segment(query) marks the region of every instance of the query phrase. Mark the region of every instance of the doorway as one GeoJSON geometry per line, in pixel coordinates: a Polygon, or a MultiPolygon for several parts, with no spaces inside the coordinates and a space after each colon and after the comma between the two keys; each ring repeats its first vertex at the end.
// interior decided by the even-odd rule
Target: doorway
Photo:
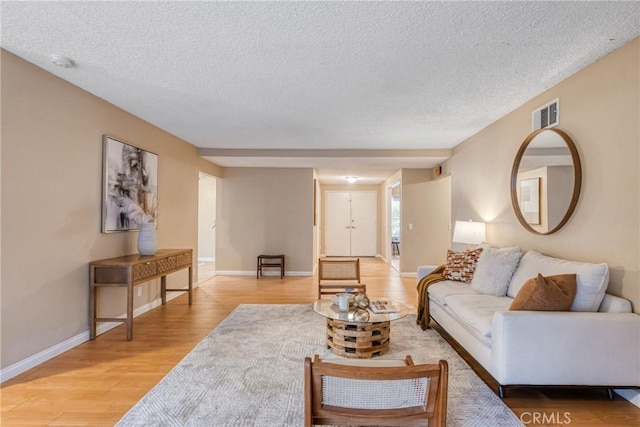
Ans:
{"type": "Polygon", "coordinates": [[[198,284],[215,277],[215,259],[216,237],[216,186],[217,182],[216,178],[205,173],[199,172],[198,231],[198,284]]]}
{"type": "Polygon", "coordinates": [[[373,191],[326,191],[325,196],[325,255],[330,256],[375,256],[377,237],[376,233],[377,215],[377,193],[373,191]]]}
{"type": "Polygon", "coordinates": [[[400,181],[397,181],[389,187],[389,209],[388,240],[391,244],[390,253],[390,265],[398,272],[400,272],[401,240],[401,188],[400,181]]]}

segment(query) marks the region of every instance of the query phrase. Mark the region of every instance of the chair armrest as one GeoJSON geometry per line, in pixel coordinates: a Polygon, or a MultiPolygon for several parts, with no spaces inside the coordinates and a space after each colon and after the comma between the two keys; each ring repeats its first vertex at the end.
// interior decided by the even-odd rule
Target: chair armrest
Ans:
{"type": "Polygon", "coordinates": [[[427,265],[425,266],[419,266],[417,270],[417,280],[418,282],[423,278],[428,275],[438,267],[437,265],[427,265]]]}
{"type": "Polygon", "coordinates": [[[494,313],[492,327],[492,364],[489,370],[500,384],[577,385],[627,386],[640,386],[640,316],[633,313],[507,311],[494,313]]]}

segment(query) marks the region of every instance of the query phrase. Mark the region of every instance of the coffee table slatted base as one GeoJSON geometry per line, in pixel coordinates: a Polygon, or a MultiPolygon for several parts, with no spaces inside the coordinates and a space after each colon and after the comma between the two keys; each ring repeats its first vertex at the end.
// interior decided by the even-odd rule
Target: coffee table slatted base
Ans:
{"type": "Polygon", "coordinates": [[[337,355],[349,358],[371,358],[375,356],[379,356],[387,352],[389,348],[389,344],[390,322],[364,323],[350,323],[327,318],[326,342],[327,346],[337,355]]]}

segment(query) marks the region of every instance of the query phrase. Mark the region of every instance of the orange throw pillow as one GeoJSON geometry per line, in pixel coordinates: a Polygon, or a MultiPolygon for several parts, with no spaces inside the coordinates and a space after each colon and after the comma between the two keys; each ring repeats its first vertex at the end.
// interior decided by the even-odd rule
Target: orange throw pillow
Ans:
{"type": "Polygon", "coordinates": [[[545,277],[538,273],[538,277],[527,280],[516,295],[509,309],[513,311],[517,310],[528,311],[569,311],[573,303],[576,293],[577,287],[576,274],[568,274],[556,275],[545,277]]]}

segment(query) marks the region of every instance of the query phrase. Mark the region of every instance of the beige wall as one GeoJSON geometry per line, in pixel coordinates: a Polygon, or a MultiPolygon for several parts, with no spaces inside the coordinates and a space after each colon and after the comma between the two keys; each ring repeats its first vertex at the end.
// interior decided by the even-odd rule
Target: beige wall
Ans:
{"type": "Polygon", "coordinates": [[[449,230],[449,220],[451,216],[451,192],[450,179],[446,177],[436,180],[431,180],[433,169],[402,169],[401,190],[401,240],[400,271],[402,275],[415,275],[419,265],[438,265],[445,261],[446,251],[450,246],[451,234],[449,230]],[[412,229],[408,229],[411,224],[412,229]]]}
{"type": "Polygon", "coordinates": [[[640,241],[638,237],[640,232],[639,162],[640,156],[640,101],[639,64],[640,40],[636,39],[620,49],[610,54],[533,99],[456,147],[446,169],[452,175],[452,221],[472,219],[487,221],[487,241],[500,246],[519,245],[525,250],[533,249],[546,254],[580,261],[608,263],[611,269],[610,293],[633,300],[635,312],[640,312],[640,241]],[[577,145],[583,168],[583,187],[575,213],[563,229],[553,235],[539,236],[528,232],[519,224],[511,207],[509,179],[513,161],[520,144],[531,131],[531,111],[556,97],[560,98],[560,128],[568,133],[577,145]]]}
{"type": "MultiPolygon", "coordinates": [[[[2,265],[1,352],[3,368],[88,330],[88,262],[135,252],[136,232],[101,234],[102,168],[102,135],[107,134],[156,153],[159,157],[159,247],[197,248],[197,218],[198,174],[201,170],[221,177],[220,168],[199,158],[195,147],[3,50],[1,54],[2,201],[1,224],[2,265]]],[[[99,313],[106,317],[125,313],[124,290],[108,289],[101,293],[99,313]]],[[[159,285],[156,281],[144,287],[144,295],[135,300],[136,307],[157,299],[159,285]]],[[[185,274],[169,279],[185,284],[185,274]]]]}
{"type": "Polygon", "coordinates": [[[224,179],[218,180],[216,259],[216,271],[220,274],[256,273],[256,257],[261,254],[285,254],[287,272],[295,274],[311,274],[314,260],[313,245],[313,169],[307,168],[224,168],[224,179]]]}
{"type": "Polygon", "coordinates": [[[376,245],[376,253],[380,254],[381,243],[384,230],[384,226],[381,220],[382,219],[381,215],[383,204],[383,198],[380,193],[380,186],[376,185],[358,184],[346,184],[342,185],[338,184],[322,184],[320,187],[320,201],[321,205],[320,212],[320,224],[321,254],[325,254],[325,227],[326,191],[342,191],[346,192],[357,191],[372,191],[376,192],[377,202],[377,212],[373,213],[376,217],[376,230],[377,234],[376,245]]]}

